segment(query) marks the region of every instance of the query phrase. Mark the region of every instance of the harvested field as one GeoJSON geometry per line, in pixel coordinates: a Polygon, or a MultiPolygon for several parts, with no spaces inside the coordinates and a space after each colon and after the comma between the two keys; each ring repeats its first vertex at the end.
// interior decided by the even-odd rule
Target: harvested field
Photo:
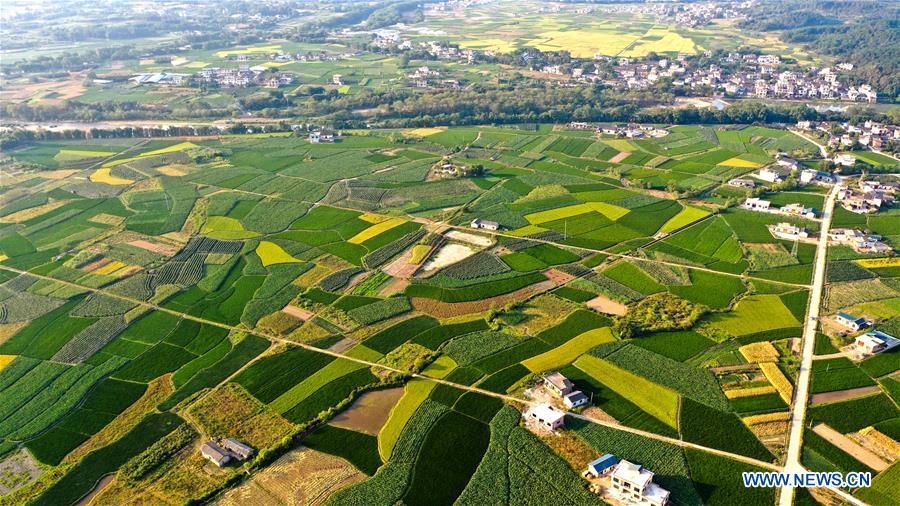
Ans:
{"type": "Polygon", "coordinates": [[[542,273],[556,286],[560,286],[567,283],[575,278],[575,276],[556,269],[550,268],[542,273]]]}
{"type": "Polygon", "coordinates": [[[452,230],[443,235],[449,239],[468,243],[476,246],[487,247],[493,244],[493,239],[489,237],[457,230],[452,230]]]}
{"type": "Polygon", "coordinates": [[[389,263],[383,270],[387,274],[396,278],[411,278],[419,266],[416,264],[411,263],[412,253],[412,249],[408,249],[396,259],[389,263]]]}
{"type": "Polygon", "coordinates": [[[151,242],[144,240],[135,240],[128,243],[127,244],[147,250],[156,253],[162,254],[170,257],[176,254],[178,250],[173,247],[151,242]]]}
{"type": "Polygon", "coordinates": [[[848,434],[849,437],[861,445],[890,463],[893,463],[900,459],[900,442],[898,442],[873,427],[867,427],[854,434],[848,434]]]}
{"type": "Polygon", "coordinates": [[[623,151],[614,156],[608,160],[611,163],[621,163],[624,159],[628,158],[632,153],[631,152],[623,151]]]}
{"type": "Polygon", "coordinates": [[[625,304],[620,303],[599,294],[598,296],[586,302],[585,305],[596,311],[607,314],[621,316],[626,314],[628,308],[625,304]]]}
{"type": "Polygon", "coordinates": [[[879,392],[880,388],[877,386],[868,386],[858,388],[829,392],[813,394],[811,397],[810,404],[813,405],[843,401],[879,392]]]}
{"type": "Polygon", "coordinates": [[[409,286],[410,282],[408,279],[400,278],[393,280],[389,283],[379,292],[379,296],[386,297],[399,293],[405,290],[407,286],[409,286]]]}
{"type": "Polygon", "coordinates": [[[550,281],[543,281],[510,293],[476,301],[457,303],[448,303],[426,298],[415,297],[411,299],[412,306],[417,310],[438,318],[446,318],[470,314],[485,311],[493,307],[500,308],[509,302],[525,300],[542,291],[548,290],[556,286],[550,281]]]}
{"type": "Polygon", "coordinates": [[[58,170],[48,171],[43,171],[40,173],[40,177],[45,179],[56,180],[60,180],[65,179],[81,171],[73,169],[62,169],[58,170]]]}
{"type": "Polygon", "coordinates": [[[879,472],[883,471],[889,467],[889,464],[876,455],[825,424],[818,424],[811,430],[829,442],[869,467],[879,472]]]}
{"type": "Polygon", "coordinates": [[[460,244],[451,243],[443,246],[424,264],[422,271],[427,274],[435,272],[443,268],[458,262],[475,254],[477,252],[473,248],[460,244]]]}
{"type": "Polygon", "coordinates": [[[181,165],[169,165],[157,168],[156,170],[161,173],[168,176],[178,177],[183,176],[187,174],[186,167],[181,165]]]}
{"type": "Polygon", "coordinates": [[[17,452],[8,456],[0,462],[0,497],[4,496],[35,481],[44,471],[27,450],[22,449],[17,452]]]}
{"type": "Polygon", "coordinates": [[[290,315],[305,321],[313,317],[315,315],[312,312],[302,308],[288,304],[281,310],[286,314],[290,315]]]}
{"type": "Polygon", "coordinates": [[[80,269],[84,272],[90,273],[112,262],[111,258],[104,258],[91,263],[84,266],[80,269]]]}
{"type": "Polygon", "coordinates": [[[332,419],[329,424],[338,427],[378,436],[377,435],[381,428],[387,420],[391,410],[405,391],[402,387],[393,388],[370,391],[363,394],[347,409],[332,419]]]}
{"type": "Polygon", "coordinates": [[[334,492],[362,480],[367,477],[345,460],[307,448],[301,447],[286,454],[267,467],[253,475],[249,480],[223,494],[214,504],[222,506],[243,506],[247,504],[262,504],[273,503],[280,504],[315,505],[324,503],[334,492]]]}

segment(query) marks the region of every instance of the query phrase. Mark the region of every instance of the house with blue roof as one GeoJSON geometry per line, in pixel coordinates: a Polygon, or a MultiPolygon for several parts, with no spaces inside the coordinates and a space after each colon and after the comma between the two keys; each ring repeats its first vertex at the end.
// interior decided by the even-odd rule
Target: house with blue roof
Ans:
{"type": "Polygon", "coordinates": [[[844,312],[838,312],[835,317],[835,320],[838,324],[855,332],[859,331],[868,326],[868,322],[863,318],[854,316],[844,312]]]}
{"type": "Polygon", "coordinates": [[[595,478],[608,473],[619,463],[619,458],[611,454],[606,454],[589,463],[585,472],[585,475],[589,475],[595,478]]]}

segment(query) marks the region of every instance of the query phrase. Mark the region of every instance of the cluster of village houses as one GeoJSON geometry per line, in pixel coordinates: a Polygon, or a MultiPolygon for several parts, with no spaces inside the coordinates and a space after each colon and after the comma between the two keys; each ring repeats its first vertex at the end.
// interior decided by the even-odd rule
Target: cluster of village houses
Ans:
{"type": "Polygon", "coordinates": [[[222,439],[219,441],[211,440],[203,444],[200,449],[202,456],[219,467],[223,467],[233,461],[243,461],[251,457],[255,454],[255,449],[236,439],[231,437],[222,439]]]}
{"type": "Polygon", "coordinates": [[[869,120],[859,124],[806,121],[797,122],[797,129],[824,134],[827,138],[827,146],[835,149],[852,147],[857,143],[875,150],[883,150],[892,142],[900,142],[900,126],[876,122],[869,120]]]}
{"type": "MultiPolygon", "coordinates": [[[[876,329],[872,329],[857,336],[847,351],[854,352],[857,358],[862,359],[888,350],[900,345],[900,340],[895,337],[876,329]]],[[[836,324],[845,329],[844,334],[855,334],[872,327],[873,323],[864,318],[852,315],[845,312],[838,312],[833,319],[836,324]]]]}
{"type": "MultiPolygon", "coordinates": [[[[606,454],[589,463],[582,476],[591,481],[592,491],[623,504],[637,504],[651,506],[665,506],[669,501],[670,492],[653,483],[654,473],[638,464],[620,459],[612,454],[606,454]]],[[[589,398],[582,392],[576,389],[573,383],[561,373],[555,372],[545,376],[537,388],[541,388],[568,409],[578,408],[589,403],[589,398]]],[[[528,408],[525,414],[526,424],[537,427],[541,430],[552,432],[565,427],[565,412],[549,403],[541,403],[528,408]]]]}
{"type": "Polygon", "coordinates": [[[295,83],[295,75],[290,72],[281,71],[273,74],[267,66],[255,66],[241,65],[237,68],[224,68],[214,67],[202,69],[195,75],[180,73],[142,73],[134,76],[129,79],[139,84],[165,86],[179,86],[184,85],[193,78],[203,83],[213,83],[221,87],[236,87],[263,86],[269,88],[277,88],[295,83]]]}
{"type": "MultiPolygon", "coordinates": [[[[848,63],[839,64],[834,67],[812,68],[803,71],[779,69],[783,62],[775,55],[730,53],[721,60],[722,66],[715,64],[703,67],[695,67],[690,63],[687,55],[679,55],[674,61],[666,58],[655,60],[637,60],[630,58],[614,58],[597,54],[594,59],[604,61],[614,61],[616,64],[609,73],[597,65],[593,70],[573,69],[571,75],[574,80],[589,82],[600,81],[608,86],[620,89],[646,89],[663,78],[670,78],[674,87],[690,95],[692,90],[706,96],[710,91],[732,97],[780,98],[791,99],[818,99],[873,103],[877,102],[877,92],[869,85],[852,86],[841,81],[841,73],[852,71],[853,65],[848,63]],[[737,64],[738,70],[728,70],[737,64]]],[[[559,65],[542,67],[542,72],[553,75],[564,75],[559,65]]]]}

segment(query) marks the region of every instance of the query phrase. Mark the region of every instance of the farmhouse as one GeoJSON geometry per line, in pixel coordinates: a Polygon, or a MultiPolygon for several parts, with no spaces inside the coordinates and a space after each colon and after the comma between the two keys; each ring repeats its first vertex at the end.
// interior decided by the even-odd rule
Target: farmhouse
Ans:
{"type": "Polygon", "coordinates": [[[556,395],[562,397],[567,395],[573,392],[574,386],[571,381],[561,374],[557,372],[545,376],[544,381],[545,387],[556,395]]]}
{"type": "Polygon", "coordinates": [[[840,154],[833,157],[833,162],[837,165],[851,167],[856,164],[856,159],[853,155],[849,154],[840,154]]]}
{"type": "Polygon", "coordinates": [[[838,200],[845,209],[858,214],[863,214],[880,211],[881,207],[893,201],[891,194],[881,190],[865,191],[858,191],[851,188],[842,188],[837,195],[838,200]]]}
{"type": "Polygon", "coordinates": [[[500,224],[494,221],[484,220],[477,218],[470,223],[471,228],[491,230],[495,231],[500,229],[500,224]]]}
{"type": "Polygon", "coordinates": [[[754,197],[745,200],[741,207],[749,210],[762,211],[768,212],[771,207],[771,202],[754,197]]]}
{"type": "Polygon", "coordinates": [[[773,235],[780,238],[791,240],[803,239],[808,238],[810,234],[809,230],[787,222],[783,222],[769,228],[773,235]]]}
{"type": "Polygon", "coordinates": [[[753,177],[772,183],[781,183],[789,172],[781,168],[770,166],[761,168],[753,177]]]}
{"type": "Polygon", "coordinates": [[[570,409],[581,406],[587,404],[589,399],[584,393],[579,390],[575,390],[567,394],[563,397],[563,402],[566,407],[570,409]]]}
{"type": "Polygon", "coordinates": [[[793,203],[782,207],[780,210],[781,213],[789,215],[800,216],[812,219],[816,217],[814,209],[805,207],[799,203],[793,203]]]}
{"type": "Polygon", "coordinates": [[[886,349],[887,345],[886,341],[879,336],[875,332],[869,332],[857,337],[854,343],[856,350],[863,354],[875,354],[886,349]]]}
{"type": "Polygon", "coordinates": [[[784,156],[779,156],[775,163],[779,166],[784,167],[790,170],[799,170],[800,165],[798,161],[792,158],[784,156]]]}
{"type": "Polygon", "coordinates": [[[223,467],[231,461],[231,454],[225,449],[221,447],[213,441],[205,442],[201,447],[201,453],[203,457],[209,460],[219,467],[223,467]]]}
{"type": "Polygon", "coordinates": [[[849,329],[854,332],[858,331],[868,326],[868,322],[864,318],[855,316],[842,312],[838,312],[835,317],[835,321],[840,325],[849,329]]]}
{"type": "Polygon", "coordinates": [[[555,408],[548,404],[541,404],[536,406],[530,407],[526,413],[526,419],[535,421],[542,427],[551,431],[565,426],[565,413],[555,408]]]}
{"type": "Polygon", "coordinates": [[[835,180],[834,176],[829,173],[812,169],[806,169],[800,172],[800,184],[807,184],[816,183],[823,184],[833,184],[835,180]]]}
{"type": "Polygon", "coordinates": [[[245,460],[251,457],[255,454],[255,450],[251,447],[234,438],[227,438],[222,442],[222,446],[239,460],[245,460]]]}
{"type": "Polygon", "coordinates": [[[670,492],[651,482],[655,474],[637,464],[622,459],[611,474],[612,493],[624,502],[656,506],[665,506],[668,502],[670,492]]]}
{"type": "Polygon", "coordinates": [[[613,470],[620,460],[615,456],[611,454],[606,454],[587,464],[587,468],[582,475],[586,476],[591,476],[595,478],[606,474],[613,470]]]}
{"type": "Polygon", "coordinates": [[[335,141],[335,137],[334,133],[318,131],[314,131],[309,134],[308,142],[316,144],[321,143],[332,143],[335,141]]]}
{"type": "Polygon", "coordinates": [[[756,183],[753,180],[749,179],[736,178],[728,181],[728,186],[747,188],[751,189],[755,187],[756,183]]]}

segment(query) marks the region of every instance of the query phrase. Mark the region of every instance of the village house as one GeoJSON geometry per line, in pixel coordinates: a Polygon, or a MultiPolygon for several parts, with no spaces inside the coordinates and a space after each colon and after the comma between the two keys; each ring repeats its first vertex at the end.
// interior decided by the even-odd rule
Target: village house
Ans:
{"type": "Polygon", "coordinates": [[[782,167],[784,167],[790,170],[799,170],[801,164],[796,160],[792,158],[779,154],[776,164],[782,167]]]}
{"type": "Polygon", "coordinates": [[[201,447],[201,455],[212,462],[219,467],[223,467],[229,463],[232,459],[231,454],[225,449],[214,442],[210,441],[205,443],[201,447]]]}
{"type": "Polygon", "coordinates": [[[832,160],[836,165],[851,167],[856,164],[856,157],[850,154],[839,154],[835,156],[832,160]]]}
{"type": "Polygon", "coordinates": [[[239,460],[245,460],[251,457],[255,454],[255,449],[234,438],[227,438],[222,442],[222,446],[239,460]]]}
{"type": "Polygon", "coordinates": [[[756,184],[753,180],[749,179],[735,178],[728,181],[728,185],[734,187],[739,187],[751,189],[755,188],[756,184]]]}
{"type": "Polygon", "coordinates": [[[875,253],[884,254],[889,253],[894,250],[888,245],[883,242],[881,236],[874,234],[868,234],[856,229],[837,228],[829,230],[829,239],[842,244],[851,246],[857,253],[875,253]]]}
{"type": "Polygon", "coordinates": [[[783,222],[773,226],[775,227],[770,226],[771,233],[776,237],[789,240],[807,239],[810,235],[809,230],[787,222],[783,222]]]}
{"type": "Polygon", "coordinates": [[[334,74],[332,77],[332,81],[334,85],[340,86],[344,86],[343,75],[341,74],[334,74]]]}
{"type": "Polygon", "coordinates": [[[769,201],[754,197],[752,197],[745,200],[743,204],[739,207],[750,210],[768,212],[771,210],[771,202],[769,201]]]}
{"type": "Polygon", "coordinates": [[[783,182],[787,175],[789,175],[789,171],[779,167],[769,166],[762,168],[756,173],[753,176],[764,181],[772,183],[778,183],[783,182]]]}
{"type": "Polygon", "coordinates": [[[854,342],[855,349],[860,353],[866,355],[873,355],[879,353],[897,345],[900,341],[885,333],[876,330],[868,332],[856,338],[854,342]]]}
{"type": "Polygon", "coordinates": [[[496,231],[500,229],[500,225],[497,221],[484,220],[477,218],[470,223],[471,228],[478,229],[482,229],[496,231]]]}
{"type": "Polygon", "coordinates": [[[835,180],[834,176],[829,173],[812,169],[806,169],[800,172],[800,177],[799,182],[804,185],[813,183],[826,184],[833,184],[835,180]]]}
{"type": "Polygon", "coordinates": [[[840,188],[837,197],[838,201],[845,209],[858,214],[863,214],[876,212],[880,210],[882,206],[893,201],[893,197],[890,193],[879,190],[871,191],[860,191],[850,188],[840,188]]]}
{"type": "Polygon", "coordinates": [[[571,381],[561,374],[557,372],[555,372],[544,377],[544,384],[546,388],[557,396],[562,397],[574,391],[574,386],[571,381]]]}
{"type": "Polygon", "coordinates": [[[540,405],[530,407],[526,413],[526,419],[536,422],[543,428],[552,431],[565,426],[565,413],[555,408],[548,404],[538,404],[540,405]]]}
{"type": "Polygon", "coordinates": [[[570,409],[574,408],[579,407],[588,403],[589,399],[584,393],[579,390],[575,390],[563,396],[563,402],[566,407],[570,409]]]}
{"type": "Polygon", "coordinates": [[[857,332],[868,326],[868,322],[863,318],[854,316],[844,312],[839,312],[835,315],[834,319],[836,323],[854,332],[857,332]]]}
{"type": "Polygon", "coordinates": [[[313,144],[326,143],[331,143],[335,142],[335,134],[330,132],[314,131],[309,134],[308,141],[313,144]]]}
{"type": "Polygon", "coordinates": [[[596,478],[605,475],[613,470],[620,460],[614,455],[610,454],[606,454],[587,464],[587,469],[582,473],[585,477],[589,476],[596,478]]]}
{"type": "Polygon", "coordinates": [[[793,203],[781,207],[779,211],[784,214],[795,216],[799,216],[807,218],[812,219],[816,218],[816,214],[814,209],[805,207],[799,203],[793,203]]]}
{"type": "Polygon", "coordinates": [[[668,503],[670,492],[653,483],[654,473],[637,464],[622,459],[616,466],[611,475],[611,484],[613,495],[628,503],[653,506],[664,506],[668,503]]]}

